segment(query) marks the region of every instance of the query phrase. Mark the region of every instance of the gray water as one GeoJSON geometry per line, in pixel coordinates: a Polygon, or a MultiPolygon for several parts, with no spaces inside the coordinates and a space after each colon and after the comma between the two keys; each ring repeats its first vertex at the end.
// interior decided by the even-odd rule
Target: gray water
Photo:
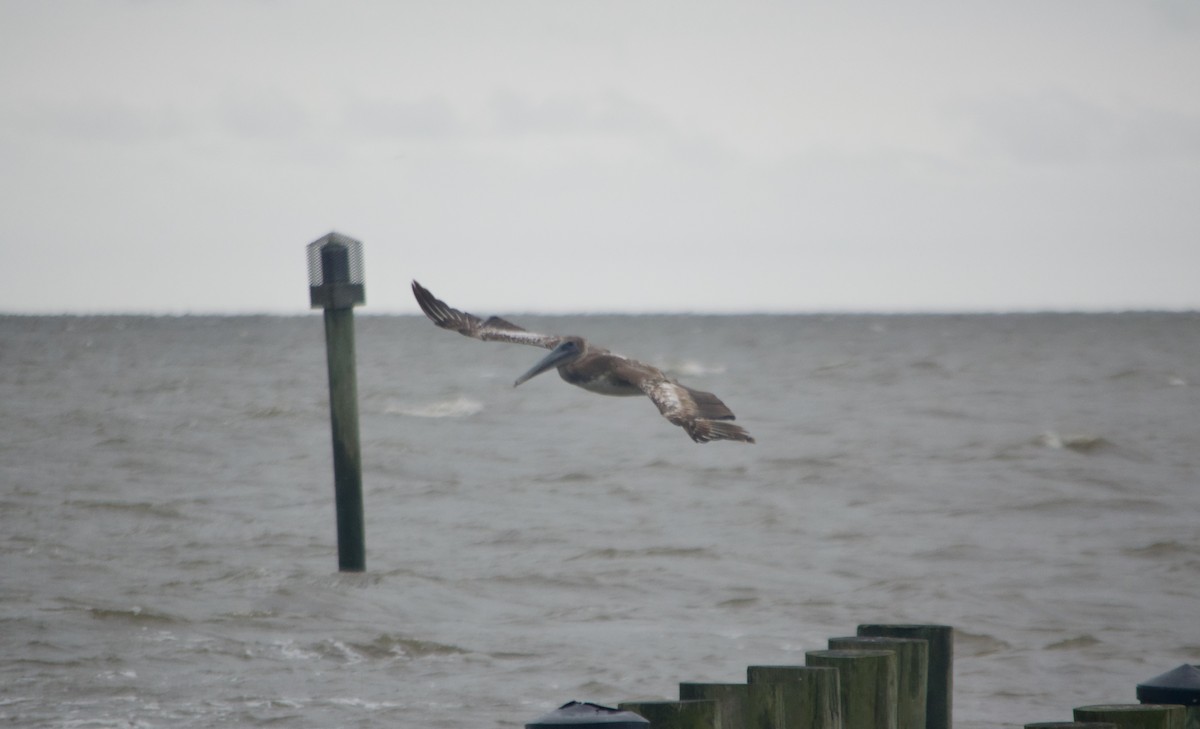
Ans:
{"type": "Polygon", "coordinates": [[[510,382],[542,353],[526,347],[470,341],[414,317],[357,317],[368,571],[360,575],[337,573],[323,331],[320,317],[3,317],[0,328],[0,717],[9,725],[43,727],[518,727],[563,702],[674,698],[680,681],[743,681],[747,664],[804,664],[804,653],[866,622],[942,623],[956,626],[954,723],[971,728],[1069,719],[1074,705],[1135,701],[1135,684],[1200,656],[1200,315],[1147,313],[1112,315],[630,317],[517,318],[532,329],[582,334],[615,350],[671,369],[683,382],[718,393],[759,442],[694,444],[644,399],[596,397],[546,374],[514,390],[510,382]]]}

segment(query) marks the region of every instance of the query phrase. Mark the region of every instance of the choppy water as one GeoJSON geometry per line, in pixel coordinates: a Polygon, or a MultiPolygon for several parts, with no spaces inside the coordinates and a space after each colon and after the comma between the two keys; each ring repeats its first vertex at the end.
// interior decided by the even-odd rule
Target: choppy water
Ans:
{"type": "Polygon", "coordinates": [[[269,318],[7,317],[0,325],[0,719],[30,727],[517,727],[571,698],[603,703],[674,695],[679,681],[740,681],[748,664],[804,663],[803,653],[866,622],[929,622],[956,625],[955,724],[970,727],[1069,719],[1073,705],[1133,700],[1136,683],[1200,657],[1200,320],[1192,313],[1128,315],[656,317],[520,318],[530,328],[580,333],[617,350],[673,369],[684,382],[719,393],[759,443],[694,445],[644,400],[596,397],[544,375],[514,391],[509,383],[541,354],[534,349],[466,340],[413,317],[357,317],[367,530],[367,574],[337,574],[321,317],[269,318]]]}

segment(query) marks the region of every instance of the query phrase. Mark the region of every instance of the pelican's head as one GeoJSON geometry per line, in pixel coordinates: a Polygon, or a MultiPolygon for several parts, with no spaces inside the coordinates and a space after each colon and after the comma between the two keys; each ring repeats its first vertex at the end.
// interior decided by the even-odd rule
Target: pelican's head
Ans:
{"type": "Polygon", "coordinates": [[[584,354],[587,350],[587,344],[582,338],[574,336],[564,337],[560,343],[541,360],[514,382],[514,387],[518,386],[528,380],[550,369],[568,364],[584,354]]]}

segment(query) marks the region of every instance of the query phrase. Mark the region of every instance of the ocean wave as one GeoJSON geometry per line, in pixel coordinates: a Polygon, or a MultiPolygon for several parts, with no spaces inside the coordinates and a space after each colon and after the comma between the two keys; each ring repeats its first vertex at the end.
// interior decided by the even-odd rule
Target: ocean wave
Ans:
{"type": "Polygon", "coordinates": [[[568,471],[563,473],[549,474],[534,479],[543,483],[567,483],[592,481],[596,479],[595,475],[586,472],[578,471],[568,471]]]}
{"type": "Polygon", "coordinates": [[[87,510],[118,512],[122,512],[134,515],[152,516],[171,519],[180,519],[184,516],[176,507],[167,504],[139,501],[133,502],[81,499],[69,499],[64,502],[65,506],[87,510]]]}
{"type": "Polygon", "coordinates": [[[667,557],[713,559],[717,557],[711,550],[701,547],[678,547],[663,546],[640,549],[633,549],[603,548],[590,550],[583,553],[566,559],[572,561],[584,559],[619,559],[645,557],[667,557]]]}
{"type": "Polygon", "coordinates": [[[977,657],[985,656],[1007,650],[1011,648],[1010,644],[1006,641],[988,634],[973,633],[956,629],[954,633],[955,652],[964,656],[977,657]]]}
{"type": "Polygon", "coordinates": [[[1127,556],[1145,558],[1157,559],[1186,556],[1192,552],[1193,547],[1177,540],[1167,540],[1155,542],[1141,547],[1124,548],[1121,552],[1127,556]]]}
{"type": "Polygon", "coordinates": [[[127,608],[99,607],[86,607],[84,611],[94,619],[108,621],[123,621],[138,625],[151,624],[166,624],[187,622],[180,618],[164,613],[144,609],[140,606],[135,605],[127,608]]]}
{"type": "Polygon", "coordinates": [[[1159,513],[1170,509],[1167,505],[1157,500],[1141,498],[1064,497],[1053,497],[1007,507],[1006,510],[1017,512],[1037,512],[1045,514],[1072,514],[1077,515],[1087,510],[1130,513],[1159,513]]]}
{"type": "Polygon", "coordinates": [[[296,411],[290,408],[278,405],[255,405],[244,410],[245,416],[250,419],[263,419],[286,418],[296,416],[296,411]]]}
{"type": "Polygon", "coordinates": [[[336,706],[373,711],[392,708],[404,708],[405,704],[391,701],[370,701],[355,697],[333,697],[326,699],[317,699],[318,703],[323,702],[336,706]]]}
{"type": "MultiPolygon", "coordinates": [[[[278,639],[270,642],[271,651],[275,656],[292,661],[313,661],[328,656],[328,651],[321,650],[322,646],[318,645],[311,648],[305,648],[293,639],[278,639]]],[[[247,656],[252,653],[247,649],[247,656]]]]}
{"type": "Polygon", "coordinates": [[[688,359],[676,362],[669,362],[662,368],[673,375],[681,377],[697,377],[725,373],[727,368],[722,364],[709,364],[694,360],[688,359]]]}
{"type": "Polygon", "coordinates": [[[1064,449],[1087,454],[1095,453],[1113,449],[1115,444],[1101,436],[1088,434],[1060,434],[1054,431],[1046,431],[1035,438],[1032,442],[1036,445],[1058,450],[1064,449]]]}
{"type": "Polygon", "coordinates": [[[369,642],[352,642],[348,646],[359,654],[370,659],[384,659],[397,657],[414,658],[462,655],[470,652],[457,646],[387,633],[382,633],[369,642]]]}
{"type": "Polygon", "coordinates": [[[1071,650],[1091,647],[1102,643],[1102,641],[1090,634],[1083,634],[1075,637],[1067,638],[1049,644],[1045,646],[1044,650],[1071,650]]]}
{"type": "Polygon", "coordinates": [[[1108,379],[1116,381],[1125,380],[1141,380],[1151,384],[1164,385],[1171,387],[1188,387],[1192,384],[1187,378],[1173,371],[1162,371],[1150,369],[1133,368],[1124,369],[1109,375],[1108,379]]]}
{"type": "Polygon", "coordinates": [[[428,418],[444,418],[465,417],[477,414],[483,410],[483,404],[479,401],[461,396],[455,398],[416,404],[399,404],[389,405],[383,410],[386,414],[428,418]]]}

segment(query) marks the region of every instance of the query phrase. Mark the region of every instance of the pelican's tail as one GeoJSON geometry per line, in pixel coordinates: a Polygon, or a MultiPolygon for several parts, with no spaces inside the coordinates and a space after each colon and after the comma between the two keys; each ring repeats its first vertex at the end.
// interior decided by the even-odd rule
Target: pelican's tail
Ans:
{"type": "Polygon", "coordinates": [[[729,440],[750,443],[755,443],[755,439],[741,427],[725,420],[696,419],[687,424],[685,428],[691,438],[698,443],[703,443],[715,440],[729,440]]]}

